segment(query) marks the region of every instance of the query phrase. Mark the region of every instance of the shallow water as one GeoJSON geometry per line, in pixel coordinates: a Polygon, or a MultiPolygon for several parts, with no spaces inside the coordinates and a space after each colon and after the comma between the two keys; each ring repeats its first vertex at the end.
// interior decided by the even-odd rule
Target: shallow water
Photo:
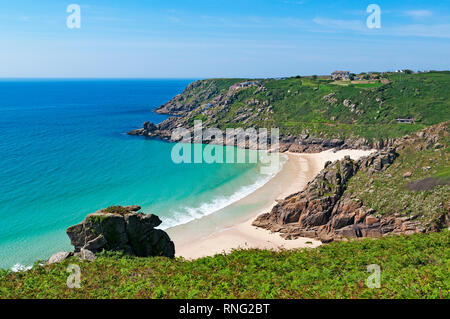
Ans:
{"type": "Polygon", "coordinates": [[[27,266],[39,259],[46,259],[54,252],[72,249],[65,231],[68,226],[78,223],[89,213],[111,205],[141,205],[145,213],[156,213],[163,221],[162,229],[184,223],[216,211],[245,196],[266,182],[272,175],[260,174],[259,164],[174,164],[171,159],[172,144],[156,140],[127,136],[125,132],[137,128],[145,121],[159,122],[167,118],[151,111],[182,91],[191,80],[1,80],[0,85],[0,196],[0,268],[8,268],[19,265],[27,266]]]}

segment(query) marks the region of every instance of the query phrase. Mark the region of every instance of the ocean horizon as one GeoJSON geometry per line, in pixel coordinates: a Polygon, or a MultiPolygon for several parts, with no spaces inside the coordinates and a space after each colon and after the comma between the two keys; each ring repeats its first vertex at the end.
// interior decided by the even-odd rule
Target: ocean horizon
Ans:
{"type": "Polygon", "coordinates": [[[179,93],[190,83],[192,79],[0,79],[0,154],[0,181],[2,185],[0,216],[0,268],[20,269],[31,266],[36,260],[44,260],[56,252],[73,250],[65,232],[66,228],[82,221],[87,214],[112,205],[141,205],[144,213],[153,213],[159,216],[163,222],[161,228],[167,228],[189,222],[215,212],[244,197],[263,185],[273,176],[260,174],[260,164],[174,164],[170,157],[173,144],[158,140],[125,135],[127,131],[138,128],[146,121],[160,122],[168,117],[152,111],[179,93]]]}

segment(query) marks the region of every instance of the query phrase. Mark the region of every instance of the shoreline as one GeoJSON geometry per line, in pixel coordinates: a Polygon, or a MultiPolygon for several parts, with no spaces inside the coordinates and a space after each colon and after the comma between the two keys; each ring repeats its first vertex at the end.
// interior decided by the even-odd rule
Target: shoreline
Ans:
{"type": "MultiPolygon", "coordinates": [[[[221,254],[227,254],[237,249],[265,249],[274,251],[307,248],[315,248],[323,244],[318,240],[305,237],[301,237],[294,240],[286,240],[277,233],[251,225],[257,216],[271,211],[278,201],[303,190],[310,181],[314,179],[323,168],[327,161],[336,161],[348,156],[355,160],[368,155],[377,150],[361,150],[347,149],[336,151],[332,149],[318,153],[298,153],[290,152],[280,153],[280,155],[287,155],[287,159],[280,171],[265,184],[243,198],[236,201],[227,206],[201,218],[182,224],[168,228],[164,230],[175,244],[175,257],[182,257],[187,260],[191,260],[221,254]]],[[[14,272],[30,270],[33,265],[25,265],[18,263],[8,268],[14,272]]]]}
{"type": "Polygon", "coordinates": [[[254,219],[261,214],[268,212],[277,204],[276,200],[282,199],[303,190],[306,186],[323,168],[326,162],[342,159],[346,156],[356,159],[368,155],[375,150],[351,150],[347,149],[338,151],[329,150],[318,153],[295,153],[287,152],[288,159],[278,174],[261,187],[242,199],[226,207],[200,219],[191,222],[166,229],[166,231],[175,243],[176,251],[176,257],[182,257],[189,260],[230,252],[234,249],[268,249],[273,250],[303,248],[314,248],[322,245],[320,241],[309,238],[299,238],[295,240],[285,240],[278,234],[251,225],[254,219]]]}

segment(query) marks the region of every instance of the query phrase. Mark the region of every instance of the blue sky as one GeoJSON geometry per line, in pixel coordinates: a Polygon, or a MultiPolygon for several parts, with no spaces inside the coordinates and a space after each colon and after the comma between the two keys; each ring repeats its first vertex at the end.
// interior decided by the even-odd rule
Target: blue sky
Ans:
{"type": "Polygon", "coordinates": [[[400,68],[421,69],[450,69],[450,1],[358,0],[204,0],[119,0],[0,0],[0,77],[108,77],[176,78],[241,77],[269,77],[293,75],[328,74],[336,69],[346,69],[354,72],[394,70],[400,68]],[[67,6],[73,3],[81,6],[81,29],[70,29],[66,27],[67,6]],[[368,29],[366,7],[373,2],[381,7],[381,29],[368,29]]]}

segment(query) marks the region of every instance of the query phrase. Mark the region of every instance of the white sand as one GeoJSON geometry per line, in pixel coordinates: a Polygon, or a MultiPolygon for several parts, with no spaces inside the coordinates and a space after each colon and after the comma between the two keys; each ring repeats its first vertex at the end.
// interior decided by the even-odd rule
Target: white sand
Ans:
{"type": "Polygon", "coordinates": [[[277,233],[272,232],[250,225],[256,217],[263,213],[269,212],[276,203],[276,199],[281,199],[300,191],[322,170],[326,162],[342,159],[348,155],[354,160],[367,155],[374,151],[344,150],[336,152],[329,150],[321,153],[311,154],[286,153],[289,158],[279,173],[265,185],[245,198],[229,206],[229,210],[250,207],[244,221],[237,218],[228,219],[220,226],[220,210],[216,216],[207,216],[199,220],[166,230],[175,242],[176,254],[190,260],[222,253],[228,253],[234,249],[248,249],[252,248],[277,250],[309,247],[313,248],[321,245],[320,241],[307,238],[299,238],[295,240],[285,240],[277,233]],[[251,211],[251,203],[259,201],[268,203],[262,209],[260,208],[255,211],[251,211]],[[212,229],[212,233],[208,233],[207,227],[212,229]]]}

